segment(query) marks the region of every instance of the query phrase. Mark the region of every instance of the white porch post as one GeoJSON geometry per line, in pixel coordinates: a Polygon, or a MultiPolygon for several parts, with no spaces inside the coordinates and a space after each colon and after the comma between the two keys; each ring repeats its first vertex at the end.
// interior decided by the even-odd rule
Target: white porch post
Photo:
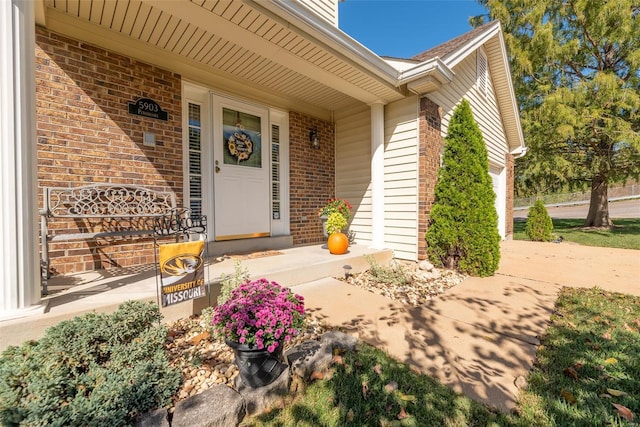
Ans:
{"type": "Polygon", "coordinates": [[[37,233],[37,194],[35,120],[35,74],[34,70],[35,40],[34,2],[29,0],[0,0],[0,93],[0,201],[2,205],[0,213],[0,318],[17,317],[35,309],[40,309],[40,272],[37,233]]]}
{"type": "Polygon", "coordinates": [[[383,103],[375,103],[370,105],[371,111],[371,186],[372,220],[372,248],[381,249],[385,247],[384,212],[384,107],[383,103]]]}

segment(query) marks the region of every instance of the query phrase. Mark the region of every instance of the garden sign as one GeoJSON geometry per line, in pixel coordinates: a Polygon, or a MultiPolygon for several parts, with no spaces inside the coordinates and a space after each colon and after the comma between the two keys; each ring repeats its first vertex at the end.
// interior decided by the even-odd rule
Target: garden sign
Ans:
{"type": "Polygon", "coordinates": [[[163,307],[205,296],[204,275],[204,261],[203,257],[204,241],[198,241],[165,244],[159,246],[159,259],[161,278],[161,303],[163,307]]]}

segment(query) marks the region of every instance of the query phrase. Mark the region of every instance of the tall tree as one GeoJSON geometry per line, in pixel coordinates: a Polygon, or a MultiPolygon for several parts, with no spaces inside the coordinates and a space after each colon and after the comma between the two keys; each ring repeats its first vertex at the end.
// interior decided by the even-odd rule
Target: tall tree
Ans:
{"type": "Polygon", "coordinates": [[[439,169],[435,192],[435,202],[430,213],[431,223],[425,235],[427,242],[429,257],[434,264],[456,269],[474,276],[491,276],[498,269],[500,255],[500,236],[498,230],[498,216],[495,206],[495,195],[489,171],[487,149],[480,129],[473,117],[470,104],[464,99],[453,113],[445,140],[443,159],[443,166],[439,169]]]}
{"type": "MultiPolygon", "coordinates": [[[[640,6],[637,0],[477,0],[489,9],[489,18],[501,20],[510,57],[516,93],[522,115],[522,122],[529,153],[516,164],[518,185],[539,191],[552,191],[566,188],[591,187],[590,205],[585,225],[599,227],[612,225],[608,210],[608,184],[640,176],[640,6]]],[[[482,23],[482,16],[472,20],[473,24],[482,23]]]]}

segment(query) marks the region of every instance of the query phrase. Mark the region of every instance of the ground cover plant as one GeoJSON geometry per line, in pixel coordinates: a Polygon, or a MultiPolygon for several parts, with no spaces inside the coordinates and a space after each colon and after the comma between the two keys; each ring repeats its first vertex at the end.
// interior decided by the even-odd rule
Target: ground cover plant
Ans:
{"type": "Polygon", "coordinates": [[[131,425],[137,415],[145,411],[169,405],[179,385],[181,374],[170,366],[163,346],[167,333],[167,329],[159,324],[161,317],[157,304],[130,301],[123,304],[112,314],[89,313],[60,323],[48,329],[42,339],[6,349],[0,358],[0,424],[8,426],[20,425],[39,426],[110,426],[131,425]]]}
{"type": "MultiPolygon", "coordinates": [[[[640,219],[616,219],[614,222],[614,227],[610,229],[592,228],[587,228],[583,227],[585,221],[581,219],[552,219],[553,223],[553,232],[555,236],[562,237],[564,241],[572,242],[588,246],[593,246],[632,249],[640,249],[640,219]]],[[[525,220],[514,220],[514,239],[519,240],[528,240],[525,231],[525,220]]]]}
{"type": "Polygon", "coordinates": [[[568,426],[627,426],[636,425],[640,414],[640,324],[640,297],[608,292],[596,288],[588,289],[564,288],[556,304],[556,311],[552,317],[552,323],[542,338],[538,353],[537,362],[528,379],[528,390],[522,394],[519,409],[523,420],[541,425],[568,426]]]}

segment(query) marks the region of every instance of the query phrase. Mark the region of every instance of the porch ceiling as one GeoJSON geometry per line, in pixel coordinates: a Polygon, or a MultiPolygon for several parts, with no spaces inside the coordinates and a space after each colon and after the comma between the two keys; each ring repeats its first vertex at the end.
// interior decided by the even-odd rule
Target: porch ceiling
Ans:
{"type": "Polygon", "coordinates": [[[326,117],[330,112],[358,102],[372,103],[381,101],[385,103],[401,98],[400,90],[393,84],[359,64],[291,22],[260,6],[260,2],[221,0],[43,0],[44,12],[38,23],[63,34],[153,63],[181,74],[186,78],[219,85],[218,89],[244,93],[255,91],[254,97],[268,100],[278,106],[326,117]]]}

